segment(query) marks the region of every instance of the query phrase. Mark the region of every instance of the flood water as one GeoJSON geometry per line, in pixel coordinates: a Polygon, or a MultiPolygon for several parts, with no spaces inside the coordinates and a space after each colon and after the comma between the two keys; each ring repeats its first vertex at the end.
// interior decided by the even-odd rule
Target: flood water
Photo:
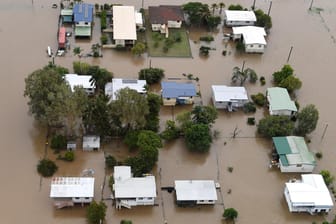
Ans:
{"type": "MultiPolygon", "coordinates": [[[[121,219],[129,219],[136,223],[154,224],[166,222],[175,224],[190,223],[222,223],[221,215],[224,207],[234,207],[239,213],[237,223],[267,223],[278,224],[291,223],[302,224],[314,221],[321,223],[325,217],[289,213],[283,195],[284,182],[295,175],[282,174],[277,170],[269,170],[268,165],[271,145],[270,141],[255,137],[256,127],[246,125],[247,115],[240,112],[232,113],[221,111],[213,129],[221,131],[219,139],[214,141],[209,153],[205,155],[192,154],[187,151],[182,140],[167,144],[160,152],[159,162],[155,170],[158,190],[158,206],[150,207],[142,207],[117,211],[108,200],[107,223],[119,223],[121,219]],[[215,206],[183,209],[174,206],[174,195],[158,189],[162,186],[172,186],[175,179],[213,179],[220,183],[219,201],[215,206]],[[232,134],[236,127],[238,131],[238,137],[233,139],[232,134]],[[233,173],[227,171],[227,167],[233,167],[233,173]]],[[[102,59],[78,58],[69,53],[64,57],[55,59],[55,63],[72,69],[73,60],[80,60],[99,65],[113,72],[115,77],[136,78],[139,70],[150,65],[165,69],[167,77],[182,77],[181,73],[190,73],[200,78],[200,82],[203,104],[209,105],[211,97],[211,84],[230,84],[232,67],[244,65],[255,70],[259,76],[265,76],[267,82],[265,86],[246,84],[249,94],[264,92],[271,84],[271,74],[279,69],[286,63],[290,48],[294,47],[289,62],[303,83],[302,88],[296,94],[301,107],[311,103],[316,105],[320,113],[320,117],[317,129],[310,135],[311,141],[309,146],[313,152],[323,152],[323,158],[319,160],[315,173],[327,168],[336,176],[336,168],[334,164],[336,139],[336,109],[334,96],[336,49],[336,2],[332,0],[324,0],[314,1],[313,12],[307,10],[312,0],[273,0],[271,11],[273,27],[268,38],[268,46],[264,55],[238,55],[230,44],[226,47],[232,53],[223,57],[221,53],[225,46],[222,42],[222,29],[215,33],[215,42],[210,44],[218,50],[210,51],[210,57],[206,59],[198,57],[198,38],[204,31],[190,30],[190,43],[194,58],[150,58],[145,55],[137,59],[127,53],[104,50],[102,59]],[[324,10],[318,14],[316,8],[324,10]]],[[[55,210],[49,197],[50,179],[41,179],[36,171],[36,163],[44,156],[45,132],[37,127],[28,112],[27,101],[23,96],[24,78],[33,71],[46,65],[50,59],[46,55],[45,51],[48,44],[55,50],[57,42],[56,38],[59,9],[52,9],[53,0],[0,0],[0,49],[2,54],[0,64],[3,84],[0,90],[0,134],[1,138],[0,147],[2,154],[0,161],[1,193],[1,223],[37,223],[77,224],[85,222],[85,209],[81,207],[59,210],[55,210]]],[[[99,200],[110,195],[108,188],[101,189],[105,176],[103,152],[85,153],[78,150],[76,154],[76,161],[72,163],[57,161],[59,168],[57,175],[78,176],[84,168],[94,168],[96,177],[95,198],[99,200]]],[[[126,155],[126,147],[114,140],[111,144],[104,146],[104,151],[123,159],[126,155]]],[[[97,21],[94,31],[94,37],[91,42],[83,41],[72,42],[72,47],[78,46],[89,52],[91,44],[99,41],[99,25],[97,21]]],[[[144,0],[144,6],[163,4],[180,4],[187,1],[170,0],[144,0]]],[[[172,117],[171,109],[163,108],[161,112],[161,124],[172,117]]],[[[256,6],[267,12],[270,0],[256,0],[256,6]]],[[[143,1],[123,0],[122,4],[130,4],[140,8],[143,1]]],[[[251,0],[233,1],[248,7],[254,2],[251,0]]],[[[260,108],[255,115],[257,120],[263,117],[264,111],[260,108]]],[[[191,108],[190,107],[175,108],[174,114],[191,108]]],[[[335,208],[326,218],[330,221],[336,213],[335,208]]],[[[106,3],[102,0],[91,0],[85,2],[98,3],[106,3]]],[[[48,151],[48,157],[55,160],[55,155],[48,151]]],[[[207,0],[206,2],[211,5],[214,1],[207,0]]],[[[231,2],[224,1],[228,6],[231,2]]]]}

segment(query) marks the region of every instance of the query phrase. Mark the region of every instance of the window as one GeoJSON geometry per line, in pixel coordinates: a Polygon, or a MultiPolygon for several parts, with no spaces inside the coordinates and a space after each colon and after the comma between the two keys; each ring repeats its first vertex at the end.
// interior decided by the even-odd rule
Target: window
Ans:
{"type": "Polygon", "coordinates": [[[261,46],[263,45],[259,45],[259,48],[263,47],[261,46]]]}
{"type": "Polygon", "coordinates": [[[89,197],[85,197],[86,201],[87,200],[91,199],[89,197]]]}
{"type": "Polygon", "coordinates": [[[298,167],[302,167],[302,164],[297,164],[296,166],[298,167]]]}
{"type": "Polygon", "coordinates": [[[85,25],[88,25],[88,22],[85,22],[85,25]]]}
{"type": "Polygon", "coordinates": [[[253,48],[254,45],[252,44],[249,46],[253,48]]]}
{"type": "Polygon", "coordinates": [[[143,200],[142,196],[141,198],[138,198],[138,200],[143,200]]]}

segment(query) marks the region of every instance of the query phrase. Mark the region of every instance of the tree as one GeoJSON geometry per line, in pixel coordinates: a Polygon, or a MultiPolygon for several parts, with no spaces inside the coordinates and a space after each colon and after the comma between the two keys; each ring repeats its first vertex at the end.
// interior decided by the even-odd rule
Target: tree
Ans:
{"type": "Polygon", "coordinates": [[[326,170],[321,170],[320,173],[322,176],[326,185],[328,186],[331,185],[334,180],[334,178],[331,174],[330,171],[326,170]]]}
{"type": "Polygon", "coordinates": [[[178,138],[180,135],[180,131],[178,127],[176,126],[175,122],[171,120],[167,120],[166,122],[166,126],[164,131],[160,134],[161,138],[167,141],[173,140],[178,138]]]}
{"type": "Polygon", "coordinates": [[[303,136],[310,133],[315,130],[319,117],[319,113],[315,105],[310,104],[305,107],[299,112],[297,117],[298,119],[298,125],[296,131],[299,134],[303,136]]]}
{"type": "Polygon", "coordinates": [[[192,118],[192,121],[197,124],[203,124],[211,126],[211,124],[213,124],[217,118],[218,114],[217,110],[214,107],[210,106],[195,106],[192,110],[191,114],[192,118]]]}
{"type": "Polygon", "coordinates": [[[159,83],[164,76],[164,70],[160,68],[144,68],[146,69],[141,69],[139,72],[139,79],[146,80],[147,84],[150,85],[157,83],[159,83]]]}
{"type": "Polygon", "coordinates": [[[39,174],[40,174],[44,177],[49,177],[53,175],[58,169],[57,165],[51,160],[47,159],[43,159],[41,160],[40,160],[37,166],[37,170],[39,174]]]}
{"type": "Polygon", "coordinates": [[[117,165],[117,160],[111,155],[109,155],[105,157],[105,165],[109,168],[115,168],[113,167],[117,165]]]}
{"type": "Polygon", "coordinates": [[[157,132],[159,128],[159,115],[161,104],[161,98],[160,96],[153,93],[148,93],[147,96],[147,101],[149,109],[149,113],[145,116],[146,120],[146,124],[144,128],[147,130],[151,130],[155,132],[157,132]]]}
{"type": "Polygon", "coordinates": [[[152,131],[148,130],[143,130],[139,133],[137,141],[137,145],[140,149],[144,150],[145,149],[149,149],[156,148],[154,149],[160,148],[163,146],[159,135],[156,133],[152,131]]]}
{"type": "Polygon", "coordinates": [[[210,15],[210,13],[209,6],[200,2],[191,2],[184,4],[182,7],[185,13],[188,15],[189,23],[192,24],[200,26],[202,24],[204,24],[207,19],[210,15]]]}
{"type": "Polygon", "coordinates": [[[59,150],[61,149],[65,149],[67,145],[67,140],[65,136],[61,135],[56,135],[52,137],[50,147],[53,149],[59,150]]]}
{"type": "Polygon", "coordinates": [[[144,53],[145,53],[146,49],[146,45],[145,44],[141,42],[137,42],[132,48],[131,51],[133,55],[139,56],[144,53]]]}
{"type": "Polygon", "coordinates": [[[280,82],[279,85],[279,87],[286,88],[289,93],[293,92],[293,91],[301,88],[302,84],[301,80],[299,78],[292,76],[290,76],[280,82]]]}
{"type": "Polygon", "coordinates": [[[222,14],[222,10],[225,6],[225,3],[224,2],[220,2],[219,4],[220,12],[218,13],[222,14]]]}
{"type": "Polygon", "coordinates": [[[91,65],[87,63],[79,61],[74,61],[73,63],[73,67],[74,73],[78,74],[79,75],[92,75],[90,74],[91,70],[90,72],[91,65]]]}
{"type": "Polygon", "coordinates": [[[272,21],[270,16],[266,14],[260,9],[254,11],[255,14],[257,19],[256,24],[258,26],[263,27],[267,30],[266,31],[270,29],[272,26],[272,21]]]}
{"type": "Polygon", "coordinates": [[[238,67],[236,65],[233,69],[232,77],[231,79],[233,83],[235,83],[239,82],[239,85],[242,86],[248,77],[247,73],[240,71],[242,70],[238,67]]]}
{"type": "Polygon", "coordinates": [[[120,224],[132,224],[132,221],[130,220],[121,220],[120,224]]]}
{"type": "Polygon", "coordinates": [[[55,67],[46,66],[42,69],[37,70],[30,74],[25,80],[25,85],[24,96],[29,98],[28,104],[30,112],[34,115],[34,117],[40,124],[48,126],[58,126],[63,124],[63,119],[66,113],[66,108],[64,102],[68,97],[71,93],[71,91],[68,87],[63,78],[63,74],[60,74],[60,70],[55,67]]]}
{"type": "Polygon", "coordinates": [[[219,16],[209,16],[206,21],[207,26],[209,30],[213,30],[214,29],[220,24],[221,24],[221,17],[219,16]]]}
{"type": "Polygon", "coordinates": [[[283,66],[280,71],[274,72],[272,76],[273,76],[274,83],[277,85],[278,85],[284,80],[288,77],[292,75],[293,75],[294,71],[292,67],[288,64],[287,64],[283,66]]]}
{"type": "Polygon", "coordinates": [[[264,136],[269,138],[279,136],[288,136],[292,134],[294,129],[294,124],[290,119],[288,116],[281,115],[279,116],[268,116],[260,120],[258,126],[258,133],[264,136]]]}
{"type": "Polygon", "coordinates": [[[98,203],[97,202],[93,200],[90,204],[87,209],[87,215],[86,213],[88,223],[91,224],[100,224],[104,221],[106,214],[107,205],[102,201],[98,203]]]}
{"type": "Polygon", "coordinates": [[[89,74],[92,76],[90,80],[91,86],[95,86],[96,88],[96,92],[103,91],[104,91],[106,83],[111,82],[111,81],[113,77],[113,73],[110,72],[103,68],[101,68],[98,66],[91,66],[89,69],[89,74]]]}
{"type": "Polygon", "coordinates": [[[243,7],[239,4],[233,5],[235,4],[231,4],[230,6],[229,4],[228,10],[243,10],[243,7]]]}
{"type": "Polygon", "coordinates": [[[233,221],[233,223],[238,216],[238,212],[233,208],[228,208],[224,210],[223,217],[227,220],[233,221]]]}
{"type": "Polygon", "coordinates": [[[132,89],[128,88],[120,89],[116,94],[116,100],[111,103],[112,109],[112,113],[118,117],[122,127],[128,129],[139,129],[143,128],[146,124],[146,116],[149,112],[148,103],[145,96],[140,94],[136,91],[132,89]]]}
{"type": "Polygon", "coordinates": [[[192,151],[201,152],[206,152],[209,150],[212,139],[210,132],[209,126],[205,124],[194,124],[192,125],[186,129],[185,134],[185,139],[187,147],[192,151]]]}
{"type": "Polygon", "coordinates": [[[214,15],[215,11],[218,7],[219,6],[215,3],[212,3],[211,6],[213,16],[214,15]]]}

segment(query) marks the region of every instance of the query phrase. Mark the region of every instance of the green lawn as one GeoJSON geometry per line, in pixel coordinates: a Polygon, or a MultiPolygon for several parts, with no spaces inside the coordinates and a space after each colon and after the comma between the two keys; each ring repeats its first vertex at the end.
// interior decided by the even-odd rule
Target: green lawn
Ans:
{"type": "Polygon", "coordinates": [[[146,32],[146,37],[149,56],[156,57],[192,57],[191,52],[188,35],[185,28],[175,29],[169,29],[169,36],[168,41],[164,34],[160,34],[159,32],[152,32],[150,27],[147,27],[146,32]],[[167,42],[171,43],[168,43],[169,48],[167,46],[167,42]]]}

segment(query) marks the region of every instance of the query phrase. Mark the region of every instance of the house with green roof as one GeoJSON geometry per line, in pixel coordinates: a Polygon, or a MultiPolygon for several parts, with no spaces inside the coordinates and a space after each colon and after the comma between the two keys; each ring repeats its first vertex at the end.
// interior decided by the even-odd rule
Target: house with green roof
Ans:
{"type": "Polygon", "coordinates": [[[293,136],[287,136],[285,137],[273,137],[273,142],[274,146],[279,158],[279,162],[278,164],[281,171],[285,173],[289,172],[306,173],[311,173],[316,165],[316,161],[313,153],[309,151],[307,146],[303,137],[293,136]]]}
{"type": "Polygon", "coordinates": [[[287,89],[279,87],[273,87],[267,89],[267,98],[269,105],[269,109],[270,115],[279,115],[294,116],[297,112],[298,111],[294,101],[292,101],[288,93],[287,89]]]}

